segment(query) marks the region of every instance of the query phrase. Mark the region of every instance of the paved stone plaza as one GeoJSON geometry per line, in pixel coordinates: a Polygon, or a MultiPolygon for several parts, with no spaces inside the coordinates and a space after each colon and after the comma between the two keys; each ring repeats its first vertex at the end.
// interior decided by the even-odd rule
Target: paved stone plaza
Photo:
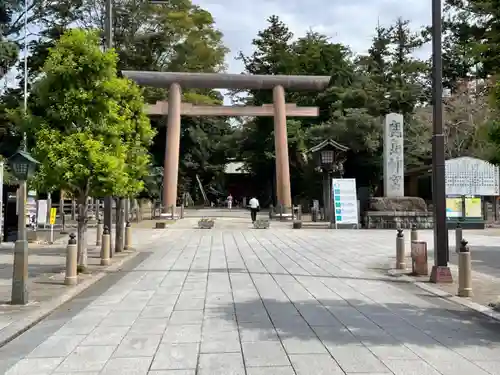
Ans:
{"type": "MultiPolygon", "coordinates": [[[[46,375],[50,374],[115,375],[339,375],[343,374],[376,375],[475,375],[500,374],[500,325],[462,307],[431,296],[411,285],[386,278],[380,268],[394,256],[395,231],[331,230],[292,230],[278,224],[269,230],[217,230],[167,229],[169,233],[153,243],[130,268],[112,275],[0,350],[0,372],[9,375],[46,375]]],[[[477,236],[473,240],[496,241],[496,237],[477,236]]],[[[432,239],[430,232],[422,236],[432,239]]]]}

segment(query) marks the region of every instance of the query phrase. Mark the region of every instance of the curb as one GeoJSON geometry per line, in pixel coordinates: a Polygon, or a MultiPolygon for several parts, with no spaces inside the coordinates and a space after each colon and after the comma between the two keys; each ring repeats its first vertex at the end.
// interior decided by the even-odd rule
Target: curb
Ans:
{"type": "Polygon", "coordinates": [[[20,320],[13,323],[4,328],[0,334],[0,348],[4,346],[11,341],[25,332],[44,319],[58,308],[65,303],[74,298],[100,280],[108,273],[118,271],[123,265],[137,256],[141,251],[134,251],[124,257],[117,262],[103,269],[99,272],[70,289],[62,295],[54,298],[40,305],[40,308],[20,320]]]}
{"type": "Polygon", "coordinates": [[[498,312],[489,307],[476,303],[470,300],[465,297],[459,297],[423,282],[417,281],[410,277],[406,275],[401,273],[403,270],[390,269],[386,272],[389,276],[404,280],[406,282],[410,283],[423,290],[437,297],[448,300],[452,302],[463,306],[469,309],[477,312],[487,317],[500,322],[500,312],[498,312]]]}

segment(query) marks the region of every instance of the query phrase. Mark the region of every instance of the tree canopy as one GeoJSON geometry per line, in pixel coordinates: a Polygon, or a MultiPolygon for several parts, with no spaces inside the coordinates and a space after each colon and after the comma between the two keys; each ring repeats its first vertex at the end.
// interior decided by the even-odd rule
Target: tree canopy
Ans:
{"type": "MultiPolygon", "coordinates": [[[[49,53],[42,70],[43,74],[32,90],[32,103],[28,130],[33,137],[32,155],[41,162],[35,181],[40,190],[51,191],[58,188],[73,195],[85,210],[88,196],[134,196],[144,188],[143,179],[148,173],[150,161],[149,149],[155,132],[151,128],[149,120],[144,110],[144,102],[140,88],[129,80],[117,77],[117,55],[112,51],[103,52],[99,45],[99,38],[96,32],[73,29],[63,35],[49,53]]],[[[80,220],[85,224],[86,212],[82,210],[80,220]]],[[[84,234],[85,227],[79,229],[80,237],[84,234]]],[[[81,257],[81,263],[85,266],[85,259],[81,257]]]]}

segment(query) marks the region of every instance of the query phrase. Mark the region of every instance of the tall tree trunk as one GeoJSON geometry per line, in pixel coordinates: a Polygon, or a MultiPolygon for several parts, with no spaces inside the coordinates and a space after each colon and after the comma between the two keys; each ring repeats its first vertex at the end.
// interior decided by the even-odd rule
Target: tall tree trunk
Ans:
{"type": "Polygon", "coordinates": [[[87,196],[82,196],[84,197],[80,197],[78,204],[78,225],[77,229],[78,239],[77,243],[78,255],[78,263],[79,267],[82,271],[86,269],[87,265],[87,245],[86,241],[87,223],[88,209],[87,200],[87,196]]]}
{"type": "Polygon", "coordinates": [[[124,198],[117,198],[116,203],[116,227],[115,248],[115,252],[122,252],[124,248],[124,228],[125,224],[124,222],[125,216],[123,211],[124,205],[124,198]]]}

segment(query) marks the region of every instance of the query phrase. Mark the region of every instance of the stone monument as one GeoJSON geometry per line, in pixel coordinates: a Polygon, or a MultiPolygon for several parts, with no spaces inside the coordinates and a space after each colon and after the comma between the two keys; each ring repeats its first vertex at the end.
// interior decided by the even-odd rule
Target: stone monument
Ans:
{"type": "Polygon", "coordinates": [[[428,212],[426,203],[421,197],[405,197],[404,190],[404,144],[403,115],[395,113],[391,113],[386,116],[384,124],[383,165],[383,183],[384,193],[383,197],[373,197],[368,200],[364,217],[364,224],[365,228],[376,228],[380,229],[399,228],[410,228],[415,225],[419,228],[431,228],[433,225],[433,219],[432,212],[428,212]]]}
{"type": "Polygon", "coordinates": [[[403,114],[391,113],[385,117],[384,130],[383,161],[384,159],[384,196],[390,198],[404,197],[404,148],[403,125],[403,114]]]}

